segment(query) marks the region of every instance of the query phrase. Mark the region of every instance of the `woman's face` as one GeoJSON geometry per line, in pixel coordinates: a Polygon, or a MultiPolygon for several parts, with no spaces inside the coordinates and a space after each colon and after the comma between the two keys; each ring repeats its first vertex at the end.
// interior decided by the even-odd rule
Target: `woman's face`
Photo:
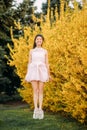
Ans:
{"type": "Polygon", "coordinates": [[[38,47],[42,46],[43,41],[42,37],[38,36],[37,37],[36,39],[35,43],[36,41],[36,46],[40,46],[38,47]]]}

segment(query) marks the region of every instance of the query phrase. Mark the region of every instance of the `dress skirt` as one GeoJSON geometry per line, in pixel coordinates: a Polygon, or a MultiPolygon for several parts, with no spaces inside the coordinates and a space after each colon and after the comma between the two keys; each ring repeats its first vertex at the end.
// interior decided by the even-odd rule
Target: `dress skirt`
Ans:
{"type": "Polygon", "coordinates": [[[47,82],[49,79],[47,68],[45,63],[41,62],[33,62],[29,64],[28,63],[27,75],[26,73],[25,79],[27,82],[36,81],[47,82]]]}

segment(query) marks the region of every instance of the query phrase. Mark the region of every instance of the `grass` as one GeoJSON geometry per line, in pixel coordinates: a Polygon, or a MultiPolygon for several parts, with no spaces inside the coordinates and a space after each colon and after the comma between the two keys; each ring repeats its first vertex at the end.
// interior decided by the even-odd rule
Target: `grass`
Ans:
{"type": "Polygon", "coordinates": [[[38,120],[32,119],[32,117],[33,111],[30,111],[28,107],[29,106],[23,105],[16,106],[4,105],[0,105],[0,130],[87,130],[87,126],[83,125],[79,123],[75,120],[69,117],[65,116],[63,116],[65,115],[60,113],[55,115],[54,115],[50,113],[46,113],[45,111],[45,118],[42,120],[36,119],[38,120]]]}

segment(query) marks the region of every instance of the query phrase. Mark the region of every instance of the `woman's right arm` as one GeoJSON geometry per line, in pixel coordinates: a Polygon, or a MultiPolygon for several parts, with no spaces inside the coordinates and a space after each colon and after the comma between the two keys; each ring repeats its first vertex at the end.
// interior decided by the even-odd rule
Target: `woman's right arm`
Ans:
{"type": "Polygon", "coordinates": [[[32,50],[30,50],[29,55],[29,65],[32,61],[32,50]]]}

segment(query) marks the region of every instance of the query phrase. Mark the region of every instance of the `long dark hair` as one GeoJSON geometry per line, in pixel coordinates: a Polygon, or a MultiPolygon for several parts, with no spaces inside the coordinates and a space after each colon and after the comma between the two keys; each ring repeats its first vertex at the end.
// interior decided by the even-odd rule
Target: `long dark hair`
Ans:
{"type": "Polygon", "coordinates": [[[42,38],[43,42],[44,40],[44,39],[43,35],[39,34],[37,34],[34,39],[33,49],[34,48],[36,47],[36,39],[38,36],[42,38]]]}

